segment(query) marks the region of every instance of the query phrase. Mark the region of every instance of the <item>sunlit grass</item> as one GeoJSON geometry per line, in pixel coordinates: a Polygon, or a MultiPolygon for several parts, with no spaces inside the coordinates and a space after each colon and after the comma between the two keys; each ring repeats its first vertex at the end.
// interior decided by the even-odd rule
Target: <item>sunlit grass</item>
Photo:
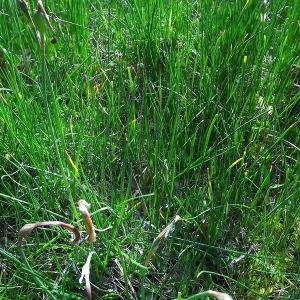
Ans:
{"type": "MultiPolygon", "coordinates": [[[[46,36],[45,59],[41,55],[34,31],[13,1],[0,3],[1,22],[0,27],[0,128],[1,132],[0,233],[0,291],[4,299],[42,299],[45,286],[58,299],[83,299],[84,287],[79,284],[80,273],[89,253],[95,251],[91,261],[91,279],[94,299],[175,299],[180,291],[184,299],[211,289],[226,292],[235,299],[298,299],[299,249],[299,89],[300,79],[298,3],[243,1],[204,1],[200,3],[188,1],[103,1],[66,1],[43,3],[56,32],[58,44],[50,44],[51,32],[46,36]],[[79,199],[84,199],[91,204],[90,213],[97,229],[110,228],[97,234],[97,242],[90,246],[85,240],[78,245],[68,245],[69,237],[62,230],[59,236],[50,229],[41,230],[28,238],[24,250],[27,260],[43,286],[36,286],[16,249],[17,232],[26,223],[56,220],[83,227],[76,205],[79,199]],[[152,253],[152,242],[177,215],[184,219],[152,253]],[[142,266],[149,252],[152,256],[149,270],[142,266]]],[[[32,12],[36,5],[33,0],[28,3],[32,12]]]]}

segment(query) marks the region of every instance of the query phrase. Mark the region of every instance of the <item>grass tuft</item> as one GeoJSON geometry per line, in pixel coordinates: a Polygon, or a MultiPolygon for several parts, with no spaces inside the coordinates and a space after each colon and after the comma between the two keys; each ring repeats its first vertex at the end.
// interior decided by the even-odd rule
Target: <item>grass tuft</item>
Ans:
{"type": "Polygon", "coordinates": [[[44,2],[44,12],[54,29],[45,31],[43,50],[30,21],[37,3],[31,0],[25,1],[1,1],[0,6],[0,96],[0,212],[0,292],[3,299],[81,299],[85,297],[84,286],[78,281],[89,253],[94,253],[89,276],[93,299],[192,299],[198,297],[208,298],[208,291],[229,295],[234,299],[298,299],[300,214],[298,202],[300,177],[299,150],[299,100],[300,70],[299,17],[300,3],[284,1],[160,1],[76,1],[44,2]],[[80,198],[91,204],[90,215],[97,231],[97,239],[93,244],[83,241],[76,245],[66,244],[65,233],[45,228],[32,233],[23,249],[27,261],[23,261],[17,246],[17,233],[25,224],[49,220],[81,226],[81,217],[76,205],[80,198]],[[185,222],[174,223],[174,218],[180,215],[185,222]],[[57,43],[50,43],[54,31],[57,43]]]}

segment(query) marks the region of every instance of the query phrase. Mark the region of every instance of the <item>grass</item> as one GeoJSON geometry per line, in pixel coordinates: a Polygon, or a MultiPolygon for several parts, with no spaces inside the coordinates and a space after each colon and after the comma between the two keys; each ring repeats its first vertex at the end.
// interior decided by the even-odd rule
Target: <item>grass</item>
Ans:
{"type": "MultiPolygon", "coordinates": [[[[0,299],[85,299],[84,284],[79,284],[80,272],[90,251],[96,251],[91,260],[91,280],[94,299],[176,299],[179,291],[184,299],[198,294],[205,299],[207,289],[227,292],[234,299],[298,299],[300,242],[299,185],[300,178],[299,147],[299,12],[300,4],[276,0],[265,4],[255,1],[147,1],[66,1],[43,3],[57,32],[58,43],[53,45],[46,40],[46,57],[42,57],[32,29],[14,1],[1,1],[0,6],[1,21],[0,28],[0,128],[1,132],[0,201],[0,299]],[[84,229],[81,215],[75,205],[80,198],[90,203],[93,222],[97,229],[109,228],[97,234],[97,241],[93,244],[83,241],[75,245],[70,244],[67,232],[53,227],[37,229],[27,238],[23,248],[28,264],[20,256],[16,243],[18,230],[25,224],[57,219],[84,229]],[[186,220],[177,223],[153,256],[148,270],[143,266],[154,239],[177,215],[186,220]]],[[[37,6],[33,0],[28,2],[31,10],[37,6]]]]}

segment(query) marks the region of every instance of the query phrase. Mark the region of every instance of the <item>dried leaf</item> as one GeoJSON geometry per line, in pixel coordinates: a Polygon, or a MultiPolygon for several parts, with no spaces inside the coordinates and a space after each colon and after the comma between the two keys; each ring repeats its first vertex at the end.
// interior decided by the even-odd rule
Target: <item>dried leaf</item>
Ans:
{"type": "Polygon", "coordinates": [[[81,284],[83,280],[83,278],[85,278],[86,286],[87,299],[90,300],[92,299],[92,295],[91,286],[89,278],[90,272],[90,264],[92,255],[97,253],[95,251],[91,251],[93,252],[90,252],[87,259],[85,264],[82,269],[82,273],[80,279],[79,278],[79,283],[81,284]]]}
{"type": "Polygon", "coordinates": [[[207,294],[216,298],[219,300],[233,300],[228,294],[214,291],[210,290],[209,291],[208,289],[207,294]]]}
{"type": "Polygon", "coordinates": [[[20,247],[22,246],[22,243],[25,236],[29,235],[32,231],[34,229],[38,227],[49,226],[60,226],[65,228],[73,232],[75,237],[74,238],[71,242],[73,243],[77,243],[80,239],[80,233],[78,229],[74,226],[73,225],[58,221],[44,221],[46,222],[29,223],[25,225],[19,230],[18,235],[18,239],[17,246],[20,247]]]}
{"type": "Polygon", "coordinates": [[[87,240],[91,242],[95,242],[96,240],[96,235],[92,220],[91,219],[88,210],[90,208],[90,204],[88,203],[84,200],[79,200],[77,204],[78,204],[78,208],[82,214],[86,228],[88,235],[87,240]]]}
{"type": "Polygon", "coordinates": [[[177,214],[173,221],[166,226],[163,231],[161,231],[155,239],[153,243],[150,251],[145,261],[145,266],[148,266],[150,262],[151,257],[155,254],[159,246],[164,239],[167,238],[168,234],[174,229],[175,224],[179,221],[185,221],[179,216],[177,214]]]}

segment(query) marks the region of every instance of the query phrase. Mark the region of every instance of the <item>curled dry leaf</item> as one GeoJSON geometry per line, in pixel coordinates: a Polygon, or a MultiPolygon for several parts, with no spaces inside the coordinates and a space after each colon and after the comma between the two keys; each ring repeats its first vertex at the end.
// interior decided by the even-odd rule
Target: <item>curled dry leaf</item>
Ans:
{"type": "Polygon", "coordinates": [[[170,232],[174,229],[175,225],[178,221],[186,221],[179,216],[177,214],[171,223],[168,224],[158,235],[153,242],[151,249],[146,259],[144,264],[145,266],[149,266],[150,260],[151,258],[156,252],[159,247],[159,246],[163,240],[165,240],[170,232]]]}
{"type": "Polygon", "coordinates": [[[90,300],[92,299],[92,295],[91,286],[89,278],[90,272],[90,264],[92,255],[96,253],[97,252],[93,251],[91,252],[90,252],[87,259],[85,264],[82,269],[82,273],[80,279],[79,278],[79,283],[81,284],[83,280],[83,278],[85,278],[86,286],[87,299],[90,300]]]}
{"type": "Polygon", "coordinates": [[[207,294],[216,298],[219,300],[233,300],[228,294],[214,291],[210,290],[209,291],[208,289],[207,294]]]}
{"type": "Polygon", "coordinates": [[[91,205],[84,200],[79,200],[77,204],[78,204],[78,208],[82,214],[88,235],[87,240],[91,242],[95,242],[96,240],[96,235],[92,220],[91,219],[88,211],[91,205]]]}
{"type": "Polygon", "coordinates": [[[44,221],[46,222],[29,223],[25,225],[19,230],[18,235],[18,241],[17,246],[20,247],[22,246],[22,243],[25,236],[29,235],[32,231],[34,229],[38,227],[49,226],[60,226],[65,228],[73,232],[74,234],[74,239],[70,242],[74,243],[77,243],[80,239],[80,233],[78,229],[74,226],[60,221],[44,221]]]}

